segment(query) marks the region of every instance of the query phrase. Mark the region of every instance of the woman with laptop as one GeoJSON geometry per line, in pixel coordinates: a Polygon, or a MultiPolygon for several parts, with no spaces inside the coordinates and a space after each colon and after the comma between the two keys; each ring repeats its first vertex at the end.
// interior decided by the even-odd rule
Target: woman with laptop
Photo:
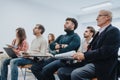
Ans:
{"type": "Polygon", "coordinates": [[[15,53],[17,56],[21,56],[21,52],[26,52],[27,51],[29,47],[27,42],[26,39],[26,34],[24,29],[22,28],[17,28],[16,31],[16,38],[12,41],[12,45],[6,45],[10,48],[12,48],[12,49],[15,53]]]}
{"type": "MultiPolygon", "coordinates": [[[[46,55],[47,47],[47,42],[43,36],[43,34],[45,31],[45,30],[44,26],[40,24],[36,24],[33,30],[33,33],[35,37],[32,41],[30,48],[27,52],[25,52],[27,49],[27,47],[25,51],[24,49],[24,51],[24,55],[22,53],[23,53],[23,50],[19,51],[14,48],[19,48],[17,47],[15,45],[13,50],[15,51],[17,56],[21,56],[21,53],[23,56],[24,57],[13,58],[9,58],[9,59],[2,60],[1,71],[1,80],[7,80],[8,69],[8,65],[10,64],[11,74],[11,79],[9,80],[18,80],[18,66],[23,66],[28,64],[32,64],[38,61],[42,61],[41,60],[41,56],[44,57],[42,56],[47,57],[43,55],[46,55]],[[26,57],[25,53],[29,53],[26,57]],[[40,57],[38,57],[39,55],[40,57]]],[[[24,46],[22,47],[24,48],[24,46]]],[[[20,49],[22,49],[21,47],[20,49]]]]}
{"type": "MultiPolygon", "coordinates": [[[[26,33],[24,29],[19,27],[19,28],[16,29],[16,38],[13,40],[11,45],[8,45],[7,43],[8,48],[12,48],[13,52],[17,55],[15,56],[19,56],[17,57],[21,56],[21,52],[24,52],[22,51],[26,52],[28,50],[29,46],[26,40],[26,33]]],[[[5,57],[1,58],[1,66],[0,64],[1,68],[0,66],[1,70],[0,68],[1,71],[0,80],[2,79],[3,80],[7,80],[7,79],[5,79],[6,77],[7,78],[7,74],[2,76],[2,72],[8,72],[8,65],[9,65],[11,60],[16,59],[18,58],[14,58],[6,56],[7,57],[3,56],[5,57]],[[3,79],[1,78],[4,77],[5,78],[4,79],[3,79]],[[4,66],[4,70],[3,68],[4,66]],[[5,67],[5,65],[6,65],[6,66],[5,67]]],[[[3,55],[5,55],[4,53],[3,55]]]]}

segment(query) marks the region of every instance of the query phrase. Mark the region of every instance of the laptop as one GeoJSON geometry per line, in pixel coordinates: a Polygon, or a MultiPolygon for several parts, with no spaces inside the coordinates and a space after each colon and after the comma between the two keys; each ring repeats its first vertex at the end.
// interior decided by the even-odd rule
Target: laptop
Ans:
{"type": "Polygon", "coordinates": [[[12,49],[13,48],[8,48],[4,47],[3,49],[4,49],[9,57],[13,58],[17,58],[16,54],[15,53],[12,49]]]}

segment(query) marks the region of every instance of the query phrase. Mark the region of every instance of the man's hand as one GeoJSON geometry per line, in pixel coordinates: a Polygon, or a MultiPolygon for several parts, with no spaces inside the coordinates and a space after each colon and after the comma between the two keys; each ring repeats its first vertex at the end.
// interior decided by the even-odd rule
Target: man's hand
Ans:
{"type": "Polygon", "coordinates": [[[80,52],[78,52],[74,54],[73,57],[73,58],[79,60],[77,61],[81,61],[85,59],[84,54],[80,52]]]}
{"type": "Polygon", "coordinates": [[[57,50],[55,51],[59,53],[59,50],[57,50]]]}
{"type": "Polygon", "coordinates": [[[65,48],[69,45],[66,44],[62,44],[62,48],[65,48]]]}
{"type": "Polygon", "coordinates": [[[61,48],[60,47],[60,46],[57,42],[55,48],[56,50],[61,48]]]}

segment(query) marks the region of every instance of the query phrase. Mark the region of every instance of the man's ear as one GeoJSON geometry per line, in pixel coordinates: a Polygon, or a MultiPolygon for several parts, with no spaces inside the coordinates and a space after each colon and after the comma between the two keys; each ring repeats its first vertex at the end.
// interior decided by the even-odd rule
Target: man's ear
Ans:
{"type": "Polygon", "coordinates": [[[75,24],[73,22],[72,24],[72,28],[74,31],[75,28],[75,24]]]}
{"type": "Polygon", "coordinates": [[[90,33],[91,37],[93,37],[93,33],[90,33]]]}
{"type": "Polygon", "coordinates": [[[110,17],[108,16],[106,16],[107,21],[110,20],[110,17]]]}
{"type": "Polygon", "coordinates": [[[42,32],[41,28],[40,31],[39,29],[40,33],[42,32]]]}

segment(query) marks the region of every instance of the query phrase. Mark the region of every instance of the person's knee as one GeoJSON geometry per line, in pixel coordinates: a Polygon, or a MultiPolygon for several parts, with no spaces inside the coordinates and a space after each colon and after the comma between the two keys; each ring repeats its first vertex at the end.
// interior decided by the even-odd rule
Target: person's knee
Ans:
{"type": "Polygon", "coordinates": [[[71,80],[76,80],[74,79],[78,80],[80,79],[80,80],[85,76],[84,72],[85,74],[85,70],[83,68],[79,68],[79,70],[77,69],[76,68],[73,72],[72,70],[71,76],[71,80]]]}
{"type": "Polygon", "coordinates": [[[9,64],[8,59],[2,59],[1,62],[2,65],[6,65],[9,64]]]}
{"type": "Polygon", "coordinates": [[[12,59],[10,62],[11,67],[13,65],[17,65],[18,63],[19,62],[15,59],[12,59]]]}
{"type": "Polygon", "coordinates": [[[43,67],[42,72],[44,75],[53,75],[54,73],[55,72],[56,72],[60,65],[59,61],[57,60],[56,60],[52,62],[43,67]]]}

